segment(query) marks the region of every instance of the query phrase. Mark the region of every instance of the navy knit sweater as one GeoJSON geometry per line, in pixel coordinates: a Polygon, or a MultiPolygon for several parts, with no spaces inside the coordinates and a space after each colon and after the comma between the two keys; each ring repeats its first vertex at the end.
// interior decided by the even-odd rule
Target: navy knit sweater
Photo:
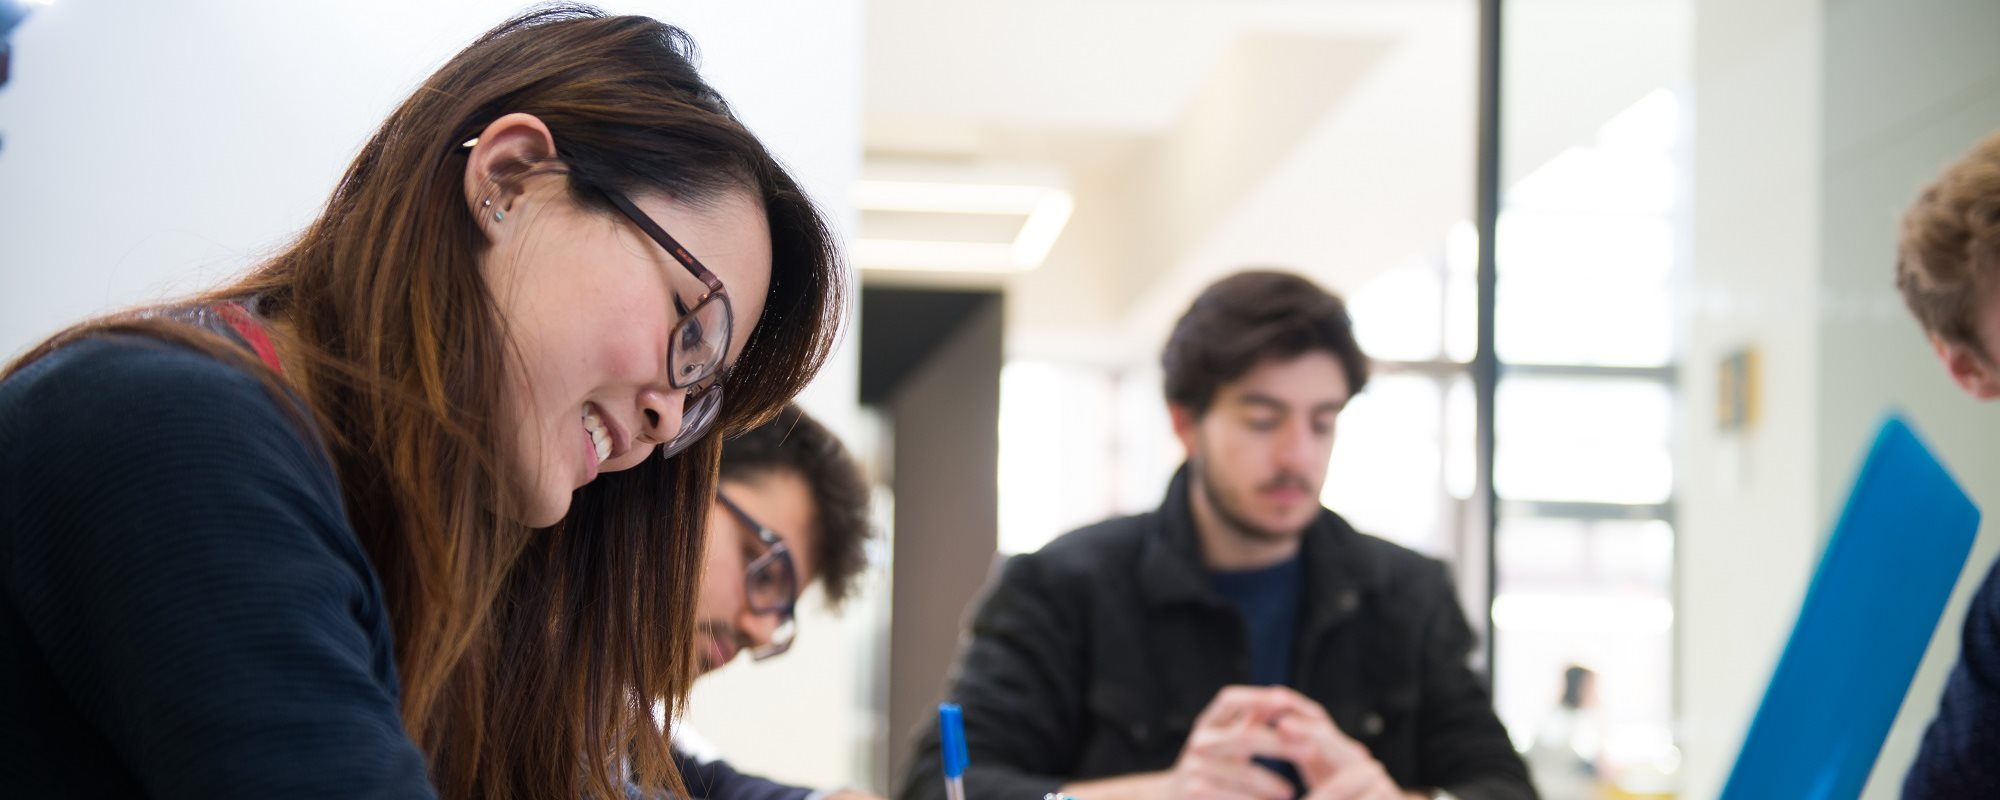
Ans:
{"type": "Polygon", "coordinates": [[[1960,660],[1951,674],[1937,714],[1926,733],[1919,755],[1905,781],[1904,797],[1913,800],[2000,797],[2000,562],[1996,562],[1973,598],[1962,629],[1960,660]]]}
{"type": "Polygon", "coordinates": [[[704,760],[676,748],[672,752],[675,765],[690,795],[697,800],[805,800],[813,794],[813,790],[781,784],[771,780],[739,772],[727,762],[719,759],[704,760]]]}
{"type": "Polygon", "coordinates": [[[69,345],[0,385],[0,683],[0,796],[32,798],[433,798],[422,756],[401,728],[390,625],[379,583],[344,514],[336,477],[327,461],[254,377],[197,352],[137,338],[107,338],[69,345]]]}

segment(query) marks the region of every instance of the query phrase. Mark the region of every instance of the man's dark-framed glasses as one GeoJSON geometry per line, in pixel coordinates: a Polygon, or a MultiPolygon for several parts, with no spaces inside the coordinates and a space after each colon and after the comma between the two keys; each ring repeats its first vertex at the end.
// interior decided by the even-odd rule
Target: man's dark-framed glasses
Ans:
{"type": "Polygon", "coordinates": [[[780,622],[769,643],[751,650],[752,659],[763,661],[787,651],[796,637],[795,607],[800,589],[794,559],[787,545],[775,532],[755,519],[727,497],[718,493],[718,501],[756,537],[765,550],[746,567],[744,585],[749,608],[754,614],[779,614],[780,622]]]}

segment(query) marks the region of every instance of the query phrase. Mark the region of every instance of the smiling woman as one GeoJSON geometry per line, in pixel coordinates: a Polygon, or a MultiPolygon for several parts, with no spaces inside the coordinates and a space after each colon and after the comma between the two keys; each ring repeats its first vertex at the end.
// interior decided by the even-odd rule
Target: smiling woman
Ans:
{"type": "MultiPolygon", "coordinates": [[[[771,237],[760,200],[739,188],[698,207],[665,195],[644,200],[652,212],[616,190],[581,184],[612,203],[620,213],[611,219],[566,202],[567,187],[580,179],[560,169],[523,176],[514,197],[484,181],[468,182],[468,195],[478,195],[491,247],[481,266],[515,346],[510,382],[526,390],[502,395],[501,430],[513,434],[511,477],[521,519],[538,526],[553,524],[566,512],[573,491],[604,473],[629,469],[664,444],[663,456],[673,456],[699,440],[715,422],[725,392],[719,383],[733,353],[741,353],[753,326],[736,327],[730,285],[740,294],[746,321],[759,318],[771,280],[771,237]],[[719,276],[655,220],[663,220],[713,258],[719,276]],[[539,212],[506,226],[506,209],[517,204],[539,212]]],[[[468,175],[493,174],[501,163],[547,163],[556,151],[547,129],[534,116],[516,113],[497,120],[467,146],[471,151],[468,175]]]]}
{"type": "Polygon", "coordinates": [[[272,796],[617,797],[627,783],[679,789],[649,707],[662,697],[678,706],[693,676],[689,650],[705,520],[722,438],[768,419],[819,370],[838,331],[846,279],[825,221],[788,175],[693,68],[693,45],[682,31],[644,17],[606,17],[588,8],[551,8],[504,23],[452,59],[382,123],[300,239],[240,280],[196,298],[80,324],[28,352],[0,380],[0,552],[9,589],[0,629],[0,682],[8,698],[0,771],[31,796],[267,797],[272,796]],[[138,448],[113,420],[142,420],[148,441],[138,448]]]}

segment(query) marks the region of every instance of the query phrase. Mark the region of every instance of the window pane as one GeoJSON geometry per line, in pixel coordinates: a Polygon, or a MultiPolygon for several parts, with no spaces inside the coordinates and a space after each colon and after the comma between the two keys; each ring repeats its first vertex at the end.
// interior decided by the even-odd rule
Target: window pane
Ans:
{"type": "Polygon", "coordinates": [[[1673,155],[1680,127],[1679,102],[1674,93],[1658,87],[1641,95],[1599,126],[1590,141],[1559,149],[1507,188],[1497,231],[1496,260],[1499,276],[1496,316],[1498,352],[1502,360],[1515,363],[1652,366],[1668,364],[1673,356],[1671,275],[1675,261],[1677,193],[1673,155]]]}
{"type": "MultiPolygon", "coordinates": [[[[1445,469],[1446,490],[1451,496],[1462,500],[1471,498],[1475,489],[1477,464],[1477,426],[1476,395],[1471,378],[1463,373],[1451,378],[1447,398],[1445,469]]],[[[1483,522],[1480,529],[1483,536],[1483,522]]]]}
{"type": "Polygon", "coordinates": [[[1476,278],[1477,264],[1478,232],[1471,222],[1462,220],[1448,230],[1445,249],[1446,283],[1444,335],[1446,358],[1461,363],[1469,362],[1475,357],[1477,342],[1478,299],[1476,278]]]}
{"type": "Polygon", "coordinates": [[[1666,281],[1671,259],[1672,230],[1664,218],[1566,212],[1510,211],[1501,218],[1496,333],[1501,360],[1514,363],[1655,366],[1668,363],[1672,355],[1671,295],[1666,281]]]}
{"type": "Polygon", "coordinates": [[[1001,388],[998,479],[999,551],[1010,554],[1035,551],[1059,534],[1111,515],[1112,441],[1113,385],[1108,373],[1100,368],[1044,362],[1016,361],[1003,366],[1001,388]]]}
{"type": "Polygon", "coordinates": [[[1440,526],[1445,499],[1442,492],[1441,451],[1442,392],[1438,381],[1430,376],[1386,374],[1376,376],[1339,417],[1333,454],[1321,501],[1361,530],[1433,555],[1444,555],[1449,539],[1440,526]]]}
{"type": "Polygon", "coordinates": [[[1523,749],[1541,795],[1549,800],[1672,795],[1678,785],[1673,703],[1676,626],[1673,525],[1658,519],[1597,519],[1601,505],[1654,505],[1673,500],[1675,387],[1665,380],[1575,369],[1558,376],[1510,366],[1672,367],[1678,355],[1675,300],[1689,252],[1687,243],[1688,104],[1693,4],[1678,0],[1644,4],[1522,0],[1504,5],[1501,134],[1501,205],[1494,244],[1498,280],[1495,315],[1496,353],[1502,364],[1496,400],[1494,481],[1504,515],[1494,539],[1495,705],[1523,749]]]}
{"type": "Polygon", "coordinates": [[[1518,744],[1528,750],[1539,781],[1563,770],[1561,746],[1574,747],[1580,756],[1608,768],[1648,762],[1673,751],[1671,676],[1675,615],[1672,598],[1673,528],[1662,520],[1593,521],[1509,516],[1498,531],[1497,564],[1502,589],[1493,608],[1498,669],[1495,688],[1496,708],[1518,744]],[[1587,668],[1595,685],[1577,710],[1558,709],[1571,667],[1587,668]]]}
{"type": "Polygon", "coordinates": [[[1350,305],[1357,336],[1364,352],[1376,360],[1401,361],[1427,361],[1440,357],[1443,328],[1443,291],[1442,270],[1433,263],[1414,263],[1382,273],[1353,294],[1350,305]]]}
{"type": "Polygon", "coordinates": [[[1645,380],[1508,376],[1499,383],[1497,398],[1495,486],[1504,499],[1635,504],[1663,503],[1669,498],[1674,480],[1668,426],[1672,411],[1670,388],[1660,382],[1645,380]]]}

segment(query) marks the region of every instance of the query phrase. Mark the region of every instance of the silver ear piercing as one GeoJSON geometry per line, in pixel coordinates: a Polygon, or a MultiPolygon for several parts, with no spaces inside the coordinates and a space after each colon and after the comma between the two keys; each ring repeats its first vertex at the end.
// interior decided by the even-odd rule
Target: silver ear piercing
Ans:
{"type": "MultiPolygon", "coordinates": [[[[504,220],[504,211],[494,209],[493,212],[495,221],[500,221],[504,220]]],[[[483,207],[488,208],[492,208],[492,201],[490,198],[482,202],[483,207]]]]}

